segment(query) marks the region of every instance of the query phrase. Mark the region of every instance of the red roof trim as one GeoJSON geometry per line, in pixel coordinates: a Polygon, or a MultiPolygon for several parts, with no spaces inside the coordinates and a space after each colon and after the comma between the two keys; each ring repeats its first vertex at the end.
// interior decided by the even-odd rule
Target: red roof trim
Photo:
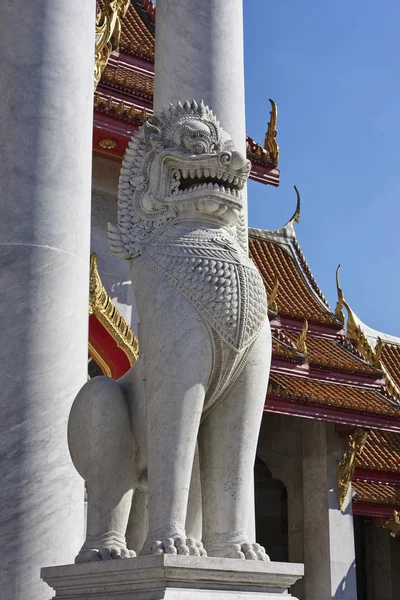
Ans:
{"type": "Polygon", "coordinates": [[[130,366],[130,361],[125,353],[117,344],[113,338],[93,313],[89,318],[89,342],[106,363],[110,369],[111,373],[113,379],[117,379],[129,370],[130,366]]]}
{"type": "Polygon", "coordinates": [[[382,485],[395,485],[400,486],[400,473],[396,473],[387,471],[382,471],[375,469],[364,469],[356,466],[353,476],[352,480],[366,483],[370,483],[382,485]]]}
{"type": "Polygon", "coordinates": [[[393,511],[396,510],[398,511],[400,507],[395,505],[387,505],[369,502],[362,502],[352,501],[352,509],[353,515],[358,515],[389,519],[393,518],[393,511]]]}
{"type": "Polygon", "coordinates": [[[281,397],[267,396],[264,408],[264,412],[269,412],[319,420],[372,429],[377,429],[385,431],[389,431],[400,432],[400,418],[365,413],[334,407],[323,407],[319,405],[302,404],[301,402],[290,401],[281,397]]]}

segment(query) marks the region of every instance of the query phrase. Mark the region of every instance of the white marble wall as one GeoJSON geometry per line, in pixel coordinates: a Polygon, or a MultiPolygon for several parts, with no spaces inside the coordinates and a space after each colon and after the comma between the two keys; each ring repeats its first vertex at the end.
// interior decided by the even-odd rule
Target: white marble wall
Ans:
{"type": "Polygon", "coordinates": [[[93,85],[93,64],[95,0],[59,2],[44,0],[14,0],[2,4],[0,46],[0,85],[2,92],[0,108],[0,370],[0,536],[2,551],[0,566],[1,597],[7,600],[42,600],[49,597],[48,587],[39,579],[41,566],[72,562],[83,535],[83,483],[70,461],[66,434],[68,413],[75,395],[87,377],[87,323],[90,217],[90,191],[93,85]]]}
{"type": "Polygon", "coordinates": [[[130,277],[129,262],[117,259],[111,252],[108,241],[107,226],[108,221],[115,224],[117,219],[117,190],[120,167],[120,163],[112,161],[99,157],[93,157],[92,198],[91,233],[91,252],[96,252],[98,259],[98,267],[103,284],[116,307],[135,333],[138,334],[138,317],[135,305],[130,277]]]}

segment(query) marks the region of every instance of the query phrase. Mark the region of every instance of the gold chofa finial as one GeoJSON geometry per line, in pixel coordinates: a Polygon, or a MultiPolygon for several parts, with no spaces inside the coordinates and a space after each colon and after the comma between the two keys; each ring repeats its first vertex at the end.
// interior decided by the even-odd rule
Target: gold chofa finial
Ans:
{"type": "Polygon", "coordinates": [[[293,225],[294,222],[299,223],[300,221],[301,203],[301,199],[300,194],[295,184],[294,187],[297,197],[297,202],[296,209],[294,213],[289,222],[293,225]]]}
{"type": "Polygon", "coordinates": [[[335,310],[335,315],[340,322],[341,322],[343,326],[345,321],[345,316],[343,311],[344,301],[344,295],[342,290],[340,286],[339,275],[340,268],[340,264],[339,264],[336,270],[336,283],[338,299],[335,310]]]}
{"type": "Polygon", "coordinates": [[[270,119],[265,137],[264,145],[264,149],[268,152],[269,156],[274,167],[277,167],[279,160],[279,147],[276,140],[277,132],[277,121],[278,113],[276,104],[271,98],[269,100],[271,104],[270,119]]]}
{"type": "Polygon", "coordinates": [[[125,15],[129,6],[130,0],[107,0],[105,6],[98,11],[96,18],[95,47],[94,87],[95,91],[102,74],[108,62],[112,50],[118,47],[120,39],[121,29],[121,20],[125,15]]]}

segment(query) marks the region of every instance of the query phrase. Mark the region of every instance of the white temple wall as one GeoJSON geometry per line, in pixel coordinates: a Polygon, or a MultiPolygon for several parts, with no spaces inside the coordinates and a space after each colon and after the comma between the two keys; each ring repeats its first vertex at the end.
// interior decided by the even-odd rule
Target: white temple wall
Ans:
{"type": "Polygon", "coordinates": [[[91,252],[96,252],[98,259],[98,266],[103,285],[116,307],[135,333],[138,334],[138,316],[135,306],[130,277],[129,262],[117,259],[111,252],[108,242],[107,229],[107,222],[115,224],[117,219],[117,193],[120,163],[100,157],[94,156],[93,161],[92,195],[91,234],[91,252]]]}
{"type": "Polygon", "coordinates": [[[289,561],[294,562],[305,562],[305,578],[294,586],[293,593],[301,600],[357,600],[353,520],[351,508],[351,492],[348,493],[344,511],[338,510],[337,487],[337,463],[343,455],[344,443],[334,430],[336,425],[314,420],[265,413],[261,430],[257,454],[266,463],[274,478],[280,479],[287,488],[289,561]]]}

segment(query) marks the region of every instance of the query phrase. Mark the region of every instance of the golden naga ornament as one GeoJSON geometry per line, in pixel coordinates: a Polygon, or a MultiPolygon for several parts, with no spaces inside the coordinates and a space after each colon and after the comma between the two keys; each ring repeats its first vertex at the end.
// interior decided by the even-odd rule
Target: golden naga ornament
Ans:
{"type": "Polygon", "coordinates": [[[94,81],[94,87],[95,91],[98,84],[109,59],[112,50],[119,46],[121,30],[121,20],[125,15],[129,6],[130,0],[108,0],[99,10],[96,17],[95,52],[94,81]]]}
{"type": "Polygon", "coordinates": [[[342,458],[338,463],[338,500],[340,511],[344,508],[345,501],[351,482],[355,467],[355,463],[357,455],[361,454],[364,448],[368,435],[368,431],[358,428],[354,432],[349,439],[349,446],[345,451],[342,458]]]}
{"type": "Polygon", "coordinates": [[[275,102],[271,99],[269,99],[271,104],[270,119],[265,137],[264,145],[264,149],[268,152],[270,159],[274,167],[277,167],[279,160],[279,148],[278,144],[276,140],[277,134],[277,119],[278,115],[277,106],[275,102]]]}

